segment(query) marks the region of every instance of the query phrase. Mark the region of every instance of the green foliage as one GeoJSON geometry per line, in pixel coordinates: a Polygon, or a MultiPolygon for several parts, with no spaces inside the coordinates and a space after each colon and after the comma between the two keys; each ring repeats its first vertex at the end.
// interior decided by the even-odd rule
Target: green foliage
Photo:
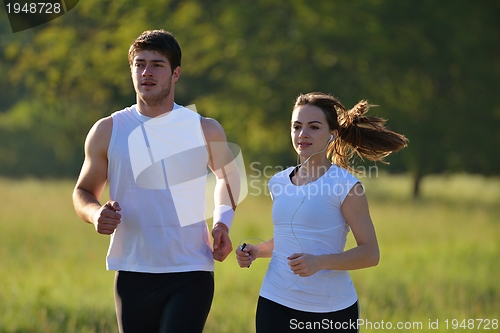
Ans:
{"type": "MultiPolygon", "coordinates": [[[[500,287],[497,280],[500,270],[497,257],[500,250],[500,228],[499,221],[500,179],[464,175],[426,178],[422,185],[422,198],[416,202],[410,197],[411,177],[373,174],[371,178],[363,178],[381,250],[381,261],[377,267],[350,272],[360,299],[360,317],[373,322],[423,322],[439,320],[441,328],[435,332],[445,332],[444,319],[497,319],[500,305],[500,287]]],[[[91,226],[79,220],[73,210],[71,200],[72,182],[29,180],[16,181],[0,179],[2,211],[0,218],[0,269],[3,273],[0,283],[0,333],[39,332],[84,333],[117,332],[113,300],[113,273],[105,271],[104,259],[109,241],[107,236],[98,235],[91,226]]],[[[216,287],[214,300],[205,331],[218,333],[253,332],[256,303],[261,283],[269,261],[260,258],[248,269],[239,268],[232,253],[225,262],[216,264],[216,287]]],[[[271,199],[250,187],[248,197],[239,205],[231,234],[233,248],[242,242],[253,243],[272,238],[271,199]]],[[[348,247],[355,245],[351,236],[348,241],[348,247]]],[[[381,330],[362,329],[363,332],[376,332],[381,330]]],[[[267,179],[250,178],[261,183],[267,179]]],[[[428,331],[415,329],[407,332],[428,331]]]]}
{"type": "Polygon", "coordinates": [[[390,122],[410,138],[410,147],[402,153],[407,169],[426,174],[446,171],[460,171],[479,172],[492,174],[496,160],[492,143],[498,132],[498,116],[494,114],[493,97],[495,88],[488,83],[498,82],[499,72],[494,69],[499,67],[498,57],[493,56],[499,45],[493,36],[498,32],[497,16],[499,7],[489,2],[462,2],[452,5],[447,2],[422,1],[416,6],[411,2],[394,2],[391,11],[385,11],[382,6],[374,13],[383,24],[376,38],[371,38],[367,45],[373,51],[366,54],[367,61],[381,57],[383,51],[390,62],[383,62],[364,78],[369,83],[365,88],[377,96],[377,102],[388,108],[390,122]]]}
{"type": "MultiPolygon", "coordinates": [[[[289,120],[292,106],[297,93],[317,90],[337,95],[348,108],[362,98],[381,106],[373,109],[372,114],[388,118],[390,127],[410,138],[410,147],[389,158],[392,171],[410,171],[417,176],[454,170],[498,175],[496,144],[500,138],[500,113],[496,97],[500,74],[498,4],[490,1],[460,2],[439,2],[428,0],[418,2],[389,0],[337,2],[333,1],[277,0],[246,1],[152,0],[138,4],[133,0],[117,1],[85,0],[64,16],[39,27],[15,34],[8,34],[6,25],[0,25],[1,38],[0,69],[6,75],[0,84],[0,111],[7,114],[0,124],[0,138],[12,131],[33,139],[32,150],[52,150],[46,159],[54,157],[52,175],[77,175],[85,133],[97,119],[133,103],[135,99],[128,68],[127,53],[130,44],[143,30],[163,28],[174,33],[183,48],[182,76],[176,87],[177,102],[186,105],[195,103],[200,114],[218,119],[226,130],[229,140],[241,146],[247,163],[259,161],[263,165],[283,165],[291,163],[295,158],[289,142],[289,120]],[[27,118],[34,118],[29,127],[15,123],[21,108],[27,118]]],[[[0,155],[0,165],[7,163],[10,155],[22,156],[26,153],[14,152],[2,140],[0,150],[10,152],[0,155]]],[[[33,172],[0,168],[0,173],[20,176],[33,172]]],[[[37,165],[29,163],[25,169],[36,169],[37,165]]]]}

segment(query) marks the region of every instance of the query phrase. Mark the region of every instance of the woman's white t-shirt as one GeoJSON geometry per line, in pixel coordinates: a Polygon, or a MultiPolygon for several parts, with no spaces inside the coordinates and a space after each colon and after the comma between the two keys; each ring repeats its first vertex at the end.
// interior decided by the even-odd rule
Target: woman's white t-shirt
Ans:
{"type": "Polygon", "coordinates": [[[293,166],[273,176],[268,185],[273,201],[272,217],[274,226],[274,248],[272,257],[260,291],[261,296],[275,302],[294,309],[311,312],[331,312],[344,309],[354,304],[357,300],[357,295],[348,271],[326,270],[321,270],[309,277],[301,277],[290,270],[287,258],[294,253],[305,253],[317,255],[343,252],[346,242],[347,235],[350,229],[341,212],[341,205],[351,189],[359,180],[346,170],[332,164],[326,173],[315,181],[303,186],[297,186],[292,183],[290,176],[294,170],[293,166]]]}

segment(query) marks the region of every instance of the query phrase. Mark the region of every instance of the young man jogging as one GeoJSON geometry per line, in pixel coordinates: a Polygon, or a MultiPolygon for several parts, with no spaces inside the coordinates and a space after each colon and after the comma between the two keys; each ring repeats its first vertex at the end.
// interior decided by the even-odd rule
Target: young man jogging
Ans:
{"type": "Polygon", "coordinates": [[[155,30],[142,33],[129,48],[129,60],[132,79],[138,103],[99,120],[90,130],[85,143],[85,160],[73,194],[74,209],[81,219],[94,225],[98,233],[111,236],[106,269],[116,270],[115,289],[115,303],[120,332],[202,332],[212,301],[214,289],[214,259],[222,262],[233,249],[228,235],[239,193],[239,175],[226,141],[224,130],[217,121],[207,118],[174,103],[174,90],[181,73],[181,49],[172,34],[163,30],[155,30]],[[211,238],[205,219],[205,190],[207,166],[216,174],[214,222],[211,238]],[[102,205],[99,199],[108,181],[110,200],[102,205]]]}

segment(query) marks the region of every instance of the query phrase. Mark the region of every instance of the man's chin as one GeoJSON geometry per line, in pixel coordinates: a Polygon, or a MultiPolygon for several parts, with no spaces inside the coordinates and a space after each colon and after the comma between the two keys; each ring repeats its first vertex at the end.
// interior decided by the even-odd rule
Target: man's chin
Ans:
{"type": "Polygon", "coordinates": [[[152,107],[154,107],[162,105],[166,100],[168,96],[149,95],[141,94],[139,97],[142,102],[146,105],[152,107]]]}

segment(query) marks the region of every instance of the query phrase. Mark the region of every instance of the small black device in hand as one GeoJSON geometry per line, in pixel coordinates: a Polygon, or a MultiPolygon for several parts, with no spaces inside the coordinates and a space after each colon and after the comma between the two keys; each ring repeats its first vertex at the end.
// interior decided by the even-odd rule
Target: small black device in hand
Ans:
{"type": "MultiPolygon", "coordinates": [[[[247,245],[248,244],[244,243],[241,245],[241,250],[243,250],[247,245]]],[[[251,266],[249,265],[246,267],[248,268],[251,266]]]]}

